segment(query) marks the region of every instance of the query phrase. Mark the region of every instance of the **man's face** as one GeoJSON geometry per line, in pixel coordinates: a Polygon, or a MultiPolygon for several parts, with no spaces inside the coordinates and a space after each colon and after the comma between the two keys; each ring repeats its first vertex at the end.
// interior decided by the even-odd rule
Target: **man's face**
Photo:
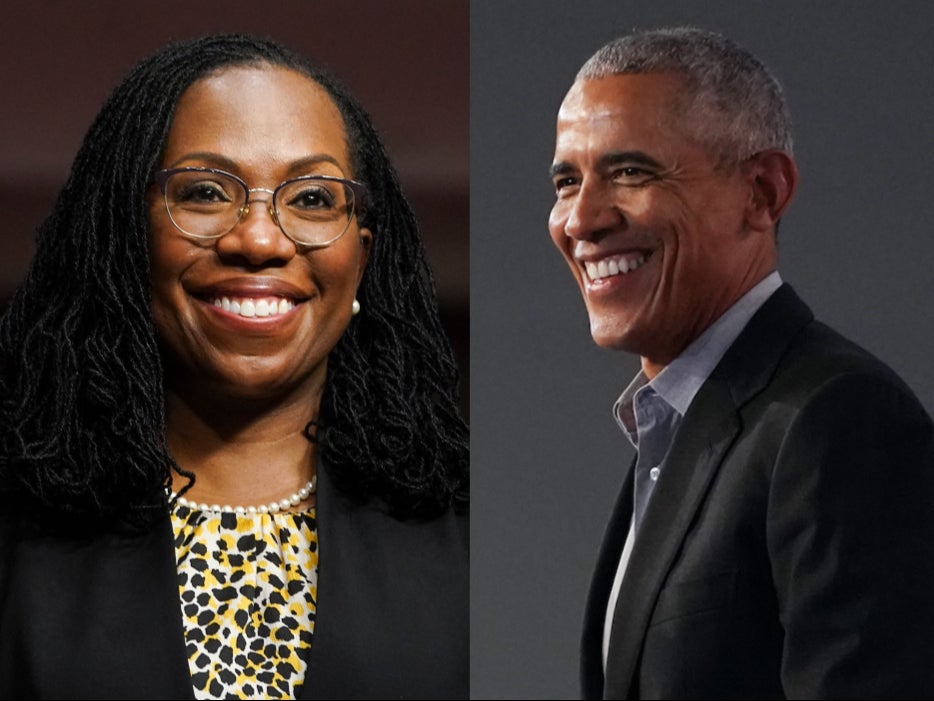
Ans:
{"type": "Polygon", "coordinates": [[[581,288],[589,314],[592,337],[601,346],[640,354],[650,377],[666,365],[743,294],[776,266],[775,243],[771,232],[751,231],[746,221],[754,198],[753,176],[743,164],[731,169],[718,169],[716,158],[690,136],[689,115],[678,118],[676,98],[683,86],[677,74],[624,74],[576,82],[559,108],[553,177],[557,198],[548,223],[552,240],[566,259],[581,288]]]}

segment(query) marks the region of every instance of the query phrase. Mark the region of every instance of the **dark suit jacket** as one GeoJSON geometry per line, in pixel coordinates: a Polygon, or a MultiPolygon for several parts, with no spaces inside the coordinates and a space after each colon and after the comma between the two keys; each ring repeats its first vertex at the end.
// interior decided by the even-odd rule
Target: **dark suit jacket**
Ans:
{"type": "MultiPolygon", "coordinates": [[[[184,642],[171,525],[168,516],[146,535],[113,534],[70,538],[30,537],[7,518],[0,519],[0,698],[194,699],[184,642]]],[[[319,470],[318,501],[319,578],[316,621],[312,649],[301,698],[468,698],[468,578],[466,518],[449,514],[428,522],[402,522],[374,508],[351,505],[335,492],[324,470],[319,470]]]]}
{"type": "Polygon", "coordinates": [[[819,322],[786,284],[758,311],[697,394],[672,445],[636,539],[618,600],[604,681],[601,662],[602,633],[608,596],[631,519],[633,472],[628,473],[603,543],[587,605],[582,646],[582,681],[584,698],[755,698],[778,697],[819,698],[932,697],[934,693],[934,427],[911,391],[881,363],[819,322]]]}

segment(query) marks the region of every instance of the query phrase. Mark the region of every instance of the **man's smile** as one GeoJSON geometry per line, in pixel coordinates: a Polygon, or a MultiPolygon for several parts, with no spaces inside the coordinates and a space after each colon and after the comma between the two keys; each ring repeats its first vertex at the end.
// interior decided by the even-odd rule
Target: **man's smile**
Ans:
{"type": "Polygon", "coordinates": [[[598,280],[609,277],[629,273],[644,265],[650,253],[635,252],[633,253],[613,254],[597,260],[580,261],[586,272],[587,277],[592,281],[598,280]]]}

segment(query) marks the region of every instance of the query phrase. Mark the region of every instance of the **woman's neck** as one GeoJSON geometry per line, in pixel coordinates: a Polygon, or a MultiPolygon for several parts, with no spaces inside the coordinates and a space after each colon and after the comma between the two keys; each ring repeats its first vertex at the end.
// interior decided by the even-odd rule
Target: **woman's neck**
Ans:
{"type": "MultiPolygon", "coordinates": [[[[317,401],[281,402],[271,407],[252,402],[221,401],[214,397],[205,402],[167,390],[166,395],[166,435],[170,453],[181,468],[194,474],[197,482],[184,496],[194,501],[211,503],[253,505],[277,501],[297,491],[316,475],[314,444],[305,433],[306,426],[317,417],[317,401]]],[[[173,492],[187,485],[187,479],[173,472],[173,492]]]]}

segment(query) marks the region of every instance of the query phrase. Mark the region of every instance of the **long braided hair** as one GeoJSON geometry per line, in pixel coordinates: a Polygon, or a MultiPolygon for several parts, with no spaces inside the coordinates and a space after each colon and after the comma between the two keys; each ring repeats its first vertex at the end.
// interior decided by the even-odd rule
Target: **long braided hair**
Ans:
{"type": "Polygon", "coordinates": [[[318,458],[343,494],[360,501],[375,499],[400,516],[432,515],[450,507],[466,509],[468,489],[468,429],[458,409],[458,376],[451,348],[440,324],[435,290],[412,212],[369,116],[334,78],[273,41],[241,35],[216,35],[170,45],[137,65],[109,97],[87,134],[51,214],[38,230],[36,256],[0,323],[0,502],[103,524],[116,521],[144,527],[163,512],[172,470],[180,471],[166,448],[162,366],[151,311],[145,192],[165,142],[176,103],[188,86],[212,72],[231,65],[269,64],[298,70],[325,88],[343,117],[355,175],[369,187],[369,205],[360,223],[374,232],[372,250],[357,297],[363,306],[329,356],[327,379],[315,431],[318,458]]]}

